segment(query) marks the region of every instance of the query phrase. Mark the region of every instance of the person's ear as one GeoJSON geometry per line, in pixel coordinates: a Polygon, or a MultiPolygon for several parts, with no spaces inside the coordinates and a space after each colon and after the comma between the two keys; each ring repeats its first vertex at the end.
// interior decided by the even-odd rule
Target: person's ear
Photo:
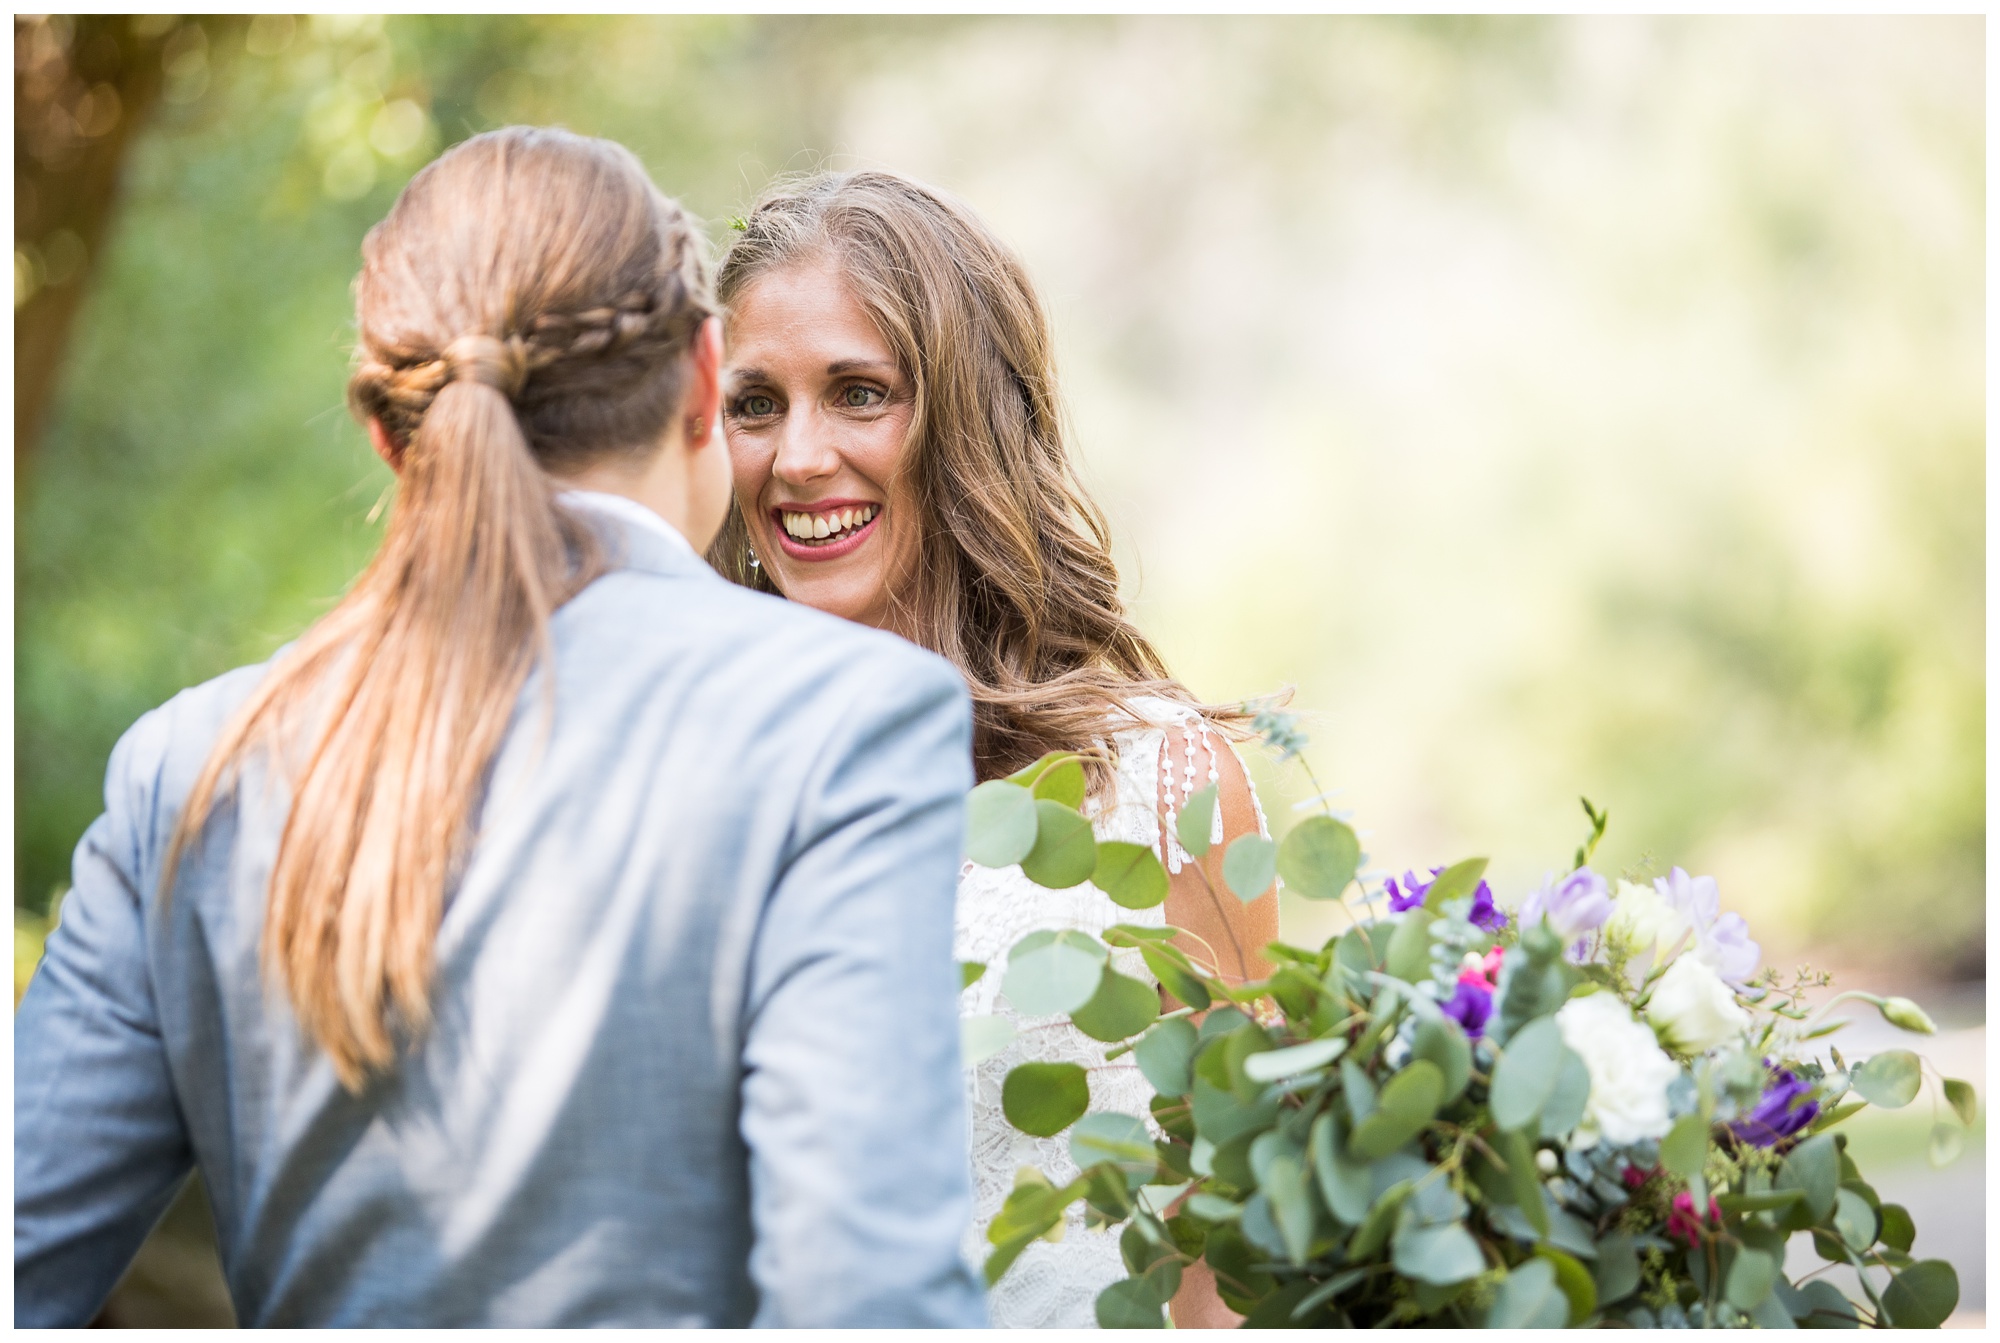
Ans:
{"type": "Polygon", "coordinates": [[[366,423],[371,444],[379,457],[394,471],[400,473],[404,452],[404,445],[396,441],[385,428],[379,418],[370,416],[366,423]]]}
{"type": "Polygon", "coordinates": [[[713,316],[705,320],[695,335],[690,352],[691,379],[684,403],[686,418],[686,440],[691,448],[699,448],[715,434],[720,407],[723,348],[721,321],[713,316]]]}

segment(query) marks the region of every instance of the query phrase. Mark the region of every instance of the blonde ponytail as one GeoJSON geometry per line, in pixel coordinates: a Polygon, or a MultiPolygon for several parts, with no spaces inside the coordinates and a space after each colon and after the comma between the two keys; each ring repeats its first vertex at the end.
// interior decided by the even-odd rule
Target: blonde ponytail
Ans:
{"type": "Polygon", "coordinates": [[[361,352],[349,399],[402,445],[397,498],[382,547],[346,597],[277,663],[220,738],[185,807],[169,856],[166,883],[248,753],[263,749],[291,782],[291,806],[272,873],[263,960],[350,1090],[393,1062],[399,1042],[427,1026],[435,938],[447,892],[465,860],[486,771],[511,721],[523,681],[547,649],[550,615],[602,569],[592,532],[555,505],[549,471],[610,453],[652,451],[680,406],[685,350],[712,307],[690,221],[654,189],[628,151],[561,132],[512,128],[467,140],[421,172],[366,242],[358,299],[361,352]]]}

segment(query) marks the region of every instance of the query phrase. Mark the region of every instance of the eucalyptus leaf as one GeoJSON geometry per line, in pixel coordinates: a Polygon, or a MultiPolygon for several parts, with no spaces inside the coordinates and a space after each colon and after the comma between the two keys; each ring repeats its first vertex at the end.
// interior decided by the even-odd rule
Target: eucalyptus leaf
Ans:
{"type": "Polygon", "coordinates": [[[1003,868],[1019,862],[1028,856],[1035,844],[1038,826],[1035,799],[1027,789],[1003,780],[992,780],[973,789],[966,799],[966,852],[971,861],[983,867],[1003,868]]]}
{"type": "Polygon", "coordinates": [[[1097,863],[1096,841],[1090,822],[1072,809],[1049,799],[1036,799],[1037,832],[1033,847],[1020,862],[1024,874],[1033,882],[1048,889],[1068,889],[1090,880],[1097,863]]]}
{"type": "Polygon", "coordinates": [[[1870,1103],[1886,1108],[1902,1108],[1918,1095],[1921,1081],[1921,1065],[1918,1056],[1908,1050],[1892,1050],[1873,1056],[1852,1071],[1851,1078],[1854,1090],[1870,1103]]]}
{"type": "Polygon", "coordinates": [[[962,1018],[960,1024],[962,1066],[971,1067],[1001,1052],[1016,1038],[1017,1028],[1011,1020],[997,1015],[980,1015],[962,1018]]]}
{"type": "Polygon", "coordinates": [[[1275,878],[1277,847],[1273,842],[1258,835],[1246,834],[1239,837],[1228,846],[1223,859],[1223,877],[1226,885],[1244,904],[1254,901],[1270,889],[1275,878]]]}
{"type": "Polygon", "coordinates": [[[1197,976],[1186,956],[1176,948],[1158,942],[1146,942],[1140,948],[1142,957],[1162,987],[1179,1002],[1200,1012],[1210,1006],[1211,998],[1206,987],[1197,976]]]}
{"type": "Polygon", "coordinates": [[[1522,1130],[1504,1130],[1496,1135],[1493,1145],[1496,1152],[1506,1164],[1507,1183],[1526,1222],[1537,1236],[1547,1237],[1552,1230],[1544,1200],[1543,1191],[1534,1165],[1534,1146],[1522,1130]]]}
{"type": "Polygon", "coordinates": [[[1196,792],[1187,799],[1176,822],[1176,835],[1183,849],[1195,858],[1204,857],[1210,849],[1213,820],[1218,794],[1218,785],[1210,784],[1196,792]]]}
{"type": "Polygon", "coordinates": [[[1057,750],[1046,753],[1031,764],[1008,776],[1006,780],[1025,789],[1032,789],[1033,785],[1046,770],[1063,761],[1077,758],[1074,752],[1057,750]]]}
{"type": "Polygon", "coordinates": [[[1562,1327],[1569,1318],[1569,1301],[1556,1282],[1556,1270],[1548,1260],[1536,1257],[1526,1260],[1514,1268],[1500,1284],[1487,1315],[1486,1327],[1490,1329],[1550,1329],[1562,1327]]]}
{"type": "Polygon", "coordinates": [[[1550,1139],[1567,1138],[1583,1118],[1590,1095],[1591,1081],[1587,1067],[1579,1055],[1565,1047],[1555,1086],[1542,1110],[1540,1130],[1542,1137],[1550,1139]]]}
{"type": "Polygon", "coordinates": [[[1874,1243],[1878,1228],[1878,1222],[1873,1209],[1859,1193],[1844,1186],[1837,1190],[1836,1201],[1832,1216],[1833,1228],[1848,1247],[1858,1253],[1865,1250],[1874,1243]]]}
{"type": "Polygon", "coordinates": [[[1942,1167],[1951,1164],[1962,1154],[1965,1143],[1965,1130],[1953,1124],[1937,1124],[1932,1127],[1928,1147],[1929,1161],[1935,1167],[1942,1167]]]}
{"type": "Polygon", "coordinates": [[[1660,1143],[1659,1152],[1661,1165],[1671,1173],[1690,1182],[1701,1175],[1705,1165],[1709,1144],[1709,1122],[1697,1111],[1678,1119],[1660,1143]]]}
{"type": "Polygon", "coordinates": [[[1911,1250],[1915,1237],[1914,1221],[1903,1206],[1892,1203],[1884,1203],[1877,1209],[1881,1224],[1879,1235],[1881,1243],[1893,1249],[1906,1253],[1911,1250]]]}
{"type": "Polygon", "coordinates": [[[1413,985],[1428,980],[1431,974],[1430,962],[1431,952],[1430,925],[1436,917],[1423,907],[1407,910],[1398,917],[1394,931],[1389,940],[1385,960],[1385,974],[1413,985]]]}
{"type": "Polygon", "coordinates": [[[1029,1062],[1013,1068],[1004,1079],[1002,1091],[1003,1114],[1014,1127],[1034,1136],[1051,1138],[1084,1114],[1089,1104],[1088,1073],[1079,1065],[1067,1062],[1029,1062]]]}
{"type": "Polygon", "coordinates": [[[1155,907],[1166,899],[1170,885],[1167,873],[1150,847],[1121,841],[1105,841],[1097,844],[1095,867],[1090,881],[1114,903],[1124,908],[1136,910],[1155,907]]]}
{"type": "Polygon", "coordinates": [[[1579,1260],[1550,1244],[1535,1247],[1534,1255],[1549,1262],[1555,1271],[1557,1286],[1564,1296],[1568,1305],[1567,1324],[1572,1327],[1580,1325],[1596,1311],[1598,1297],[1595,1279],[1579,1260]]]}
{"type": "Polygon", "coordinates": [[[1079,1169],[1087,1170],[1098,1163],[1111,1162],[1123,1171],[1151,1174],[1158,1165],[1150,1132],[1142,1119],[1113,1111],[1086,1115],[1075,1123],[1069,1138],[1069,1153],[1079,1169]]]}
{"type": "Polygon", "coordinates": [[[1857,1329],[1859,1324],[1853,1305],[1835,1284],[1822,1280],[1806,1282],[1799,1290],[1798,1294],[1805,1309],[1797,1317],[1805,1327],[1857,1329]]]}
{"type": "Polygon", "coordinates": [[[1541,1109],[1552,1094],[1561,1068],[1565,1048],[1554,1019],[1542,1016],[1527,1024],[1515,1034],[1493,1070],[1488,1103],[1494,1120],[1503,1130],[1524,1129],[1538,1119],[1541,1109]]]}
{"type": "Polygon", "coordinates": [[[1095,1318],[1102,1329],[1166,1328],[1162,1301],[1156,1299],[1155,1289],[1142,1278],[1125,1278],[1112,1283],[1101,1291],[1095,1301],[1095,1318]]]}
{"type": "Polygon", "coordinates": [[[1978,1100],[1975,1090],[1969,1082],[1953,1078],[1946,1078],[1943,1083],[1944,1096],[1964,1126],[1969,1128],[1975,1123],[1978,1111],[1978,1100]]]}
{"type": "Polygon", "coordinates": [[[1169,926],[1156,927],[1119,923],[1105,930],[1103,940],[1112,946],[1127,948],[1137,948],[1153,942],[1169,942],[1181,934],[1181,929],[1169,926]]]}
{"type": "Polygon", "coordinates": [[[1395,1184],[1378,1198],[1362,1222],[1349,1245],[1347,1253],[1349,1262],[1361,1262],[1377,1254],[1387,1243],[1399,1213],[1413,1186],[1411,1182],[1403,1181],[1395,1184]]]}
{"type": "Polygon", "coordinates": [[[1086,794],[1086,779],[1080,758],[1072,754],[1052,762],[1034,779],[1031,792],[1038,799],[1046,799],[1072,809],[1081,808],[1086,794]]]}
{"type": "Polygon", "coordinates": [[[959,967],[961,979],[961,991],[970,987],[984,976],[987,966],[985,962],[960,962],[959,967]]]}
{"type": "Polygon", "coordinates": [[[1832,1211],[1839,1182],[1839,1153],[1832,1134],[1818,1134],[1802,1142],[1785,1157],[1775,1183],[1776,1188],[1796,1188],[1804,1191],[1807,1207],[1814,1220],[1824,1219],[1832,1211]]]}
{"type": "Polygon", "coordinates": [[[1278,850],[1275,868],[1287,887],[1307,899],[1338,900],[1356,875],[1361,857],[1359,841],[1351,827],[1328,816],[1314,816],[1299,823],[1285,837],[1278,850]]]}
{"type": "Polygon", "coordinates": [[[1242,1069],[1245,1076],[1256,1082],[1267,1083],[1325,1066],[1340,1057],[1349,1044],[1344,1037],[1333,1037],[1249,1055],[1243,1060],[1242,1069]]]}
{"type": "Polygon", "coordinates": [[[1258,1187],[1269,1200],[1271,1213],[1288,1258],[1297,1265],[1306,1261],[1314,1238],[1316,1213],[1303,1162],[1289,1148],[1271,1156],[1258,1172],[1258,1187]]]}
{"type": "Polygon", "coordinates": [[[1724,1282],[1724,1295],[1731,1305],[1747,1313],[1755,1310],[1771,1294],[1781,1266],[1773,1256],[1746,1246],[1738,1249],[1724,1282]]]}
{"type": "Polygon", "coordinates": [[[1411,1223],[1398,1228],[1392,1240],[1392,1261],[1397,1272],[1416,1281],[1447,1286],[1478,1276],[1487,1265],[1477,1242],[1462,1224],[1422,1225],[1411,1223]]]}
{"type": "Polygon", "coordinates": [[[1142,1073],[1158,1095],[1174,1097],[1185,1096],[1193,1086],[1190,1068],[1197,1040],[1196,1028],[1183,1017],[1160,1022],[1146,1033],[1134,1050],[1135,1060],[1142,1073]]]}
{"type": "Polygon", "coordinates": [[[1328,1111],[1316,1118],[1310,1133],[1311,1164],[1324,1202],[1337,1219],[1350,1226],[1359,1225],[1367,1215],[1372,1199],[1370,1175],[1367,1163],[1348,1158],[1342,1151],[1335,1116],[1328,1111]]]}
{"type": "Polygon", "coordinates": [[[1388,1156],[1418,1134],[1435,1116],[1444,1096],[1444,1079],[1439,1069],[1427,1060],[1414,1059],[1389,1079],[1378,1095],[1376,1109],[1357,1125],[1349,1141],[1349,1150],[1359,1159],[1372,1160],[1388,1156]]]}
{"type": "Polygon", "coordinates": [[[1924,1260],[1895,1275],[1882,1295],[1883,1304],[1897,1328],[1939,1328],[1957,1307],[1960,1289],[1955,1268],[1945,1260],[1924,1260]]]}
{"type": "Polygon", "coordinates": [[[1439,874],[1425,893],[1424,907],[1434,914],[1442,914],[1445,903],[1473,894],[1488,865],[1486,858],[1473,858],[1452,865],[1439,874]]]}
{"type": "Polygon", "coordinates": [[[1641,1267],[1632,1236],[1626,1233],[1612,1232],[1599,1238],[1595,1275],[1597,1295],[1600,1302],[1614,1303],[1628,1296],[1638,1288],[1641,1280],[1641,1267]]]}
{"type": "Polygon", "coordinates": [[[1023,1016],[1036,1017],[1069,1013],[1089,1002],[1097,991],[1109,953],[1095,938],[1076,930],[1030,933],[1011,949],[1002,988],[1011,1005],[1023,1016]]]}
{"type": "Polygon", "coordinates": [[[1469,1041],[1456,1022],[1445,1018],[1422,1021],[1416,1028],[1412,1042],[1411,1058],[1428,1060],[1439,1069],[1444,1083],[1444,1103],[1448,1104],[1462,1094],[1469,1080],[1472,1060],[1469,1041]]]}
{"type": "Polygon", "coordinates": [[[1147,1029],[1159,1016],[1159,997],[1155,987],[1114,971],[1107,963],[1096,991],[1086,1003],[1071,1013],[1072,1024],[1086,1035],[1103,1042],[1120,1042],[1147,1029]]]}

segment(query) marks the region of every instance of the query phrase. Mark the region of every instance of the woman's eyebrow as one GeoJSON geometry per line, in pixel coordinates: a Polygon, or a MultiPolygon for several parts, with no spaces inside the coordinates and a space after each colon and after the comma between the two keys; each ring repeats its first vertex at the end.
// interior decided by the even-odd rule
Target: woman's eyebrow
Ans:
{"type": "Polygon", "coordinates": [[[849,359],[832,362],[827,367],[827,373],[832,376],[855,371],[875,369],[894,371],[897,367],[893,362],[868,359],[849,359]]]}
{"type": "Polygon", "coordinates": [[[767,381],[768,377],[764,370],[752,367],[740,367],[727,370],[725,379],[733,386],[739,386],[744,384],[767,381]]]}

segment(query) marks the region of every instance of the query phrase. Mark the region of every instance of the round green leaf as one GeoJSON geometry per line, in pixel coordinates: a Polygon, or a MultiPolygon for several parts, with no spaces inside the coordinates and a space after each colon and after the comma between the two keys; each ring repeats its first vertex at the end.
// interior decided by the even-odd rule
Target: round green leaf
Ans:
{"type": "Polygon", "coordinates": [[[1191,1063],[1197,1042],[1196,1028],[1183,1017],[1159,1023],[1146,1033],[1134,1050],[1134,1057],[1142,1073],[1158,1095],[1168,1097],[1184,1097],[1192,1087],[1191,1063]]]}
{"type": "Polygon", "coordinates": [[[1276,875],[1277,846],[1271,841],[1256,835],[1245,834],[1231,843],[1225,853],[1223,864],[1223,875],[1226,886],[1242,901],[1248,903],[1258,898],[1271,888],[1276,875]]]}
{"type": "Polygon", "coordinates": [[[1462,861],[1449,867],[1435,879],[1425,894],[1424,907],[1434,913],[1441,913],[1446,902],[1472,895],[1489,864],[1486,858],[1475,858],[1462,861]]]}
{"type": "Polygon", "coordinates": [[[1358,1124],[1349,1141],[1350,1152],[1362,1160],[1375,1160],[1387,1156],[1415,1136],[1434,1117],[1444,1097],[1444,1079],[1440,1070],[1427,1060],[1416,1059],[1392,1076],[1378,1095],[1376,1109],[1358,1124]]]}
{"type": "Polygon", "coordinates": [[[1091,1038],[1109,1043],[1122,1041],[1144,1030],[1158,1017],[1160,1000],[1154,987],[1112,970],[1108,964],[1104,968],[1097,990],[1086,1003],[1071,1013],[1072,1024],[1091,1038]]]}
{"type": "Polygon", "coordinates": [[[1552,1094],[1561,1068],[1564,1046],[1554,1019],[1542,1016],[1516,1031],[1493,1071],[1488,1104],[1495,1122],[1503,1129],[1522,1129],[1538,1119],[1541,1109],[1552,1094]]]}
{"type": "Polygon", "coordinates": [[[1815,1220],[1824,1219],[1832,1209],[1839,1180],[1839,1153],[1832,1134],[1821,1133],[1801,1143],[1785,1158],[1774,1184],[1777,1189],[1797,1188],[1804,1192],[1808,1209],[1815,1220]]]}
{"type": "Polygon", "coordinates": [[[1008,1018],[991,1015],[965,1017],[960,1020],[961,1036],[962,1066],[971,1067],[995,1055],[1008,1046],[1016,1038],[1017,1028],[1008,1018]]]}
{"type": "Polygon", "coordinates": [[[1525,1261],[1512,1270],[1501,1283],[1488,1312],[1486,1324],[1489,1329],[1551,1329],[1563,1327],[1569,1316],[1569,1301],[1558,1285],[1555,1268],[1548,1259],[1536,1257],[1525,1261]]]}
{"type": "Polygon", "coordinates": [[[1208,1008],[1211,1000],[1210,994],[1183,954],[1173,947],[1160,943],[1148,943],[1141,946],[1142,957],[1161,985],[1179,1002],[1197,1011],[1208,1008]]]}
{"type": "Polygon", "coordinates": [[[1673,1125],[1659,1147],[1660,1162],[1665,1169],[1685,1180],[1691,1180],[1702,1173],[1708,1152],[1710,1124],[1699,1112],[1681,1116],[1673,1125]]]}
{"type": "Polygon", "coordinates": [[[1447,1286],[1473,1278],[1485,1270],[1486,1262],[1477,1242],[1462,1224],[1455,1222],[1441,1225],[1405,1224],[1394,1236],[1392,1242],[1392,1262],[1398,1273],[1415,1280],[1440,1286],[1447,1286]]]}
{"type": "Polygon", "coordinates": [[[982,978],[987,967],[984,962],[960,962],[959,966],[961,977],[961,990],[968,988],[982,978]]]}
{"type": "Polygon", "coordinates": [[[1929,1144],[1929,1160],[1934,1167],[1942,1167],[1950,1164],[1962,1154],[1965,1142],[1965,1130],[1953,1124],[1943,1123],[1932,1126],[1929,1144]]]}
{"type": "Polygon", "coordinates": [[[1725,1281],[1724,1294],[1729,1303],[1746,1313],[1756,1310],[1770,1294],[1778,1277],[1779,1264],[1773,1256],[1744,1245],[1738,1249],[1725,1281]]]}
{"type": "Polygon", "coordinates": [[[1069,1150],[1079,1169],[1085,1170],[1100,1163],[1111,1162],[1123,1170],[1151,1174],[1157,1169],[1158,1159],[1150,1132],[1142,1120],[1130,1115],[1113,1112],[1086,1115],[1077,1122],[1070,1135],[1069,1150]]]}
{"type": "Polygon", "coordinates": [[[1050,751],[1022,769],[1008,776],[1006,780],[1026,789],[1031,789],[1044,772],[1064,761],[1076,758],[1075,752],[1059,751],[1050,751]]]}
{"type": "Polygon", "coordinates": [[[1210,847],[1214,812],[1218,795],[1218,785],[1209,784],[1188,798],[1176,823],[1176,834],[1183,849],[1196,858],[1205,857],[1210,847]]]}
{"type": "Polygon", "coordinates": [[[1885,1203],[1877,1210],[1881,1223],[1879,1238],[1883,1244],[1893,1249],[1906,1253],[1910,1252],[1915,1236],[1914,1222],[1906,1208],[1897,1204],[1885,1203]]]}
{"type": "Polygon", "coordinates": [[[1062,1131],[1085,1113],[1089,1102],[1088,1075],[1080,1065],[1066,1062],[1031,1062],[1014,1067],[1005,1078],[1002,1091],[1003,1114],[1014,1127],[1033,1136],[1050,1137],[1062,1131]]]}
{"type": "Polygon", "coordinates": [[[1871,1103],[1886,1108],[1899,1108],[1910,1103],[1918,1093],[1921,1080],[1921,1065],[1917,1055],[1907,1050],[1892,1050],[1873,1056],[1852,1071],[1851,1079],[1854,1090],[1871,1103]]]}
{"type": "Polygon", "coordinates": [[[1444,1081],[1444,1102],[1449,1103],[1463,1092],[1469,1079],[1471,1066],[1471,1050],[1467,1038],[1455,1022],[1441,1017],[1423,1021],[1417,1027],[1412,1044],[1412,1057],[1427,1060],[1439,1068],[1444,1081]]]}
{"type": "Polygon", "coordinates": [[[1086,794],[1085,774],[1080,759],[1073,754],[1052,763],[1035,778],[1031,789],[1036,798],[1050,800],[1069,808],[1081,808],[1086,794]]]}
{"type": "Polygon", "coordinates": [[[1959,1298],[1959,1285],[1956,1271],[1950,1263],[1942,1260],[1924,1260],[1895,1275],[1883,1294],[1883,1303],[1897,1328],[1938,1329],[1955,1309],[1959,1298]]]}
{"type": "Polygon", "coordinates": [[[1556,1084],[1542,1110],[1541,1136],[1552,1139],[1566,1137],[1583,1119],[1590,1093],[1590,1078],[1588,1070],[1581,1057],[1565,1047],[1563,1051],[1556,1084]]]}
{"type": "Polygon", "coordinates": [[[1962,1123],[1969,1128],[1976,1122],[1978,1108],[1976,1092],[1970,1083],[1960,1079],[1948,1078],[1943,1081],[1944,1096],[1962,1123]]]}
{"type": "Polygon", "coordinates": [[[1328,816],[1310,817],[1293,828],[1280,844],[1275,868],[1288,887],[1309,899],[1338,900],[1354,877],[1360,862],[1360,844],[1351,827],[1328,816]]]}
{"type": "Polygon", "coordinates": [[[1857,1253],[1865,1250],[1874,1243],[1879,1225],[1873,1209],[1861,1194],[1842,1185],[1837,1191],[1836,1201],[1832,1216],[1833,1227],[1843,1241],[1857,1253]]]}
{"type": "Polygon", "coordinates": [[[1114,903],[1124,908],[1137,910],[1157,906],[1165,900],[1169,889],[1169,878],[1154,852],[1148,846],[1120,841],[1106,841],[1097,844],[1095,867],[1090,881],[1114,903]]]}
{"type": "Polygon", "coordinates": [[[1095,1312],[1099,1327],[1105,1329],[1164,1328],[1163,1303],[1155,1298],[1155,1288],[1144,1278],[1124,1278],[1110,1284],[1096,1297],[1095,1312]]]}
{"type": "Polygon", "coordinates": [[[1804,1309],[1796,1318],[1809,1323],[1809,1327],[1854,1329],[1860,1327],[1852,1304],[1836,1285],[1824,1280],[1806,1282],[1797,1292],[1804,1309]]]}
{"type": "Polygon", "coordinates": [[[1420,906],[1407,911],[1398,916],[1388,943],[1385,972],[1408,983],[1420,983],[1430,978],[1431,937],[1430,926],[1436,916],[1420,906]]]}
{"type": "Polygon", "coordinates": [[[981,866],[995,868],[1005,867],[1023,861],[1035,846],[1037,835],[1036,801],[1028,790],[1003,780],[993,780],[975,787],[967,797],[966,826],[966,852],[971,861],[981,866]]]}
{"type": "Polygon", "coordinates": [[[1556,1272],[1556,1285],[1568,1302],[1569,1313],[1567,1323],[1572,1327],[1578,1326],[1597,1309],[1597,1289],[1595,1280],[1578,1259],[1550,1245],[1538,1245],[1534,1251],[1536,1256],[1549,1262],[1556,1272]]]}
{"type": "Polygon", "coordinates": [[[1024,1016],[1035,1017],[1072,1012],[1091,1000],[1100,984],[1109,951],[1093,937],[1073,929],[1056,932],[1041,931],[1024,937],[1011,951],[1002,988],[1013,1007],[1024,1016]]]}
{"type": "Polygon", "coordinates": [[[1317,1216],[1303,1163],[1294,1148],[1269,1157],[1258,1173],[1258,1186],[1267,1199],[1287,1257],[1295,1264],[1307,1261],[1313,1240],[1317,1216]]]}
{"type": "Polygon", "coordinates": [[[1049,889],[1065,889],[1079,885],[1091,878],[1097,863],[1096,842],[1090,823],[1073,809],[1047,799],[1035,799],[1033,805],[1037,819],[1037,833],[1031,849],[1021,863],[1023,872],[1032,882],[1049,889]]]}

